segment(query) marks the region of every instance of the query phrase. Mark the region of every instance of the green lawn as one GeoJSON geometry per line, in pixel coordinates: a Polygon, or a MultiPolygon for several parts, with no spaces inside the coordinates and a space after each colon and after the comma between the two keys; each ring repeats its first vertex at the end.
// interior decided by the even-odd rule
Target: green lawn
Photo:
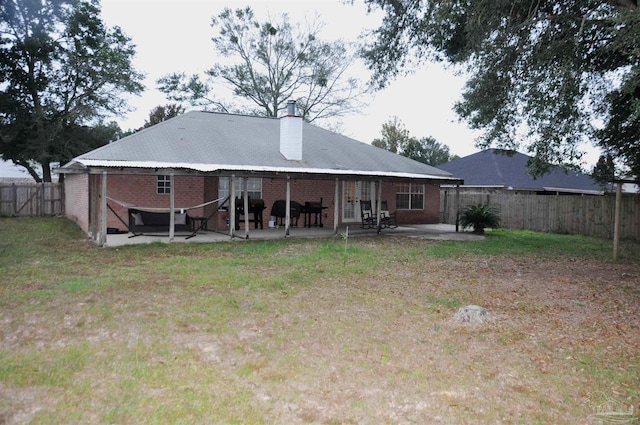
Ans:
{"type": "Polygon", "coordinates": [[[239,241],[210,244],[155,244],[109,248],[96,248],[67,219],[1,219],[0,229],[0,423],[67,424],[85,423],[284,424],[386,424],[409,423],[450,424],[569,424],[608,421],[597,408],[615,402],[623,410],[640,403],[640,245],[623,242],[620,261],[612,262],[612,242],[576,236],[493,230],[483,242],[441,242],[389,236],[309,240],[239,241]],[[458,324],[452,318],[458,307],[475,303],[488,309],[494,319],[482,325],[458,324]]]}

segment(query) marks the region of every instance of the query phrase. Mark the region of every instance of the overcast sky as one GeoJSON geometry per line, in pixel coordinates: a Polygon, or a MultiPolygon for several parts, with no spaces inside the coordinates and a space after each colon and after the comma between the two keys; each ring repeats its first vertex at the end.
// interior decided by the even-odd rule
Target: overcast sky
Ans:
{"type": "MultiPolygon", "coordinates": [[[[319,21],[326,23],[321,35],[324,40],[344,39],[353,42],[365,28],[375,28],[379,22],[380,15],[368,16],[360,0],[355,0],[354,5],[344,5],[341,0],[276,1],[257,0],[245,1],[112,0],[102,0],[103,19],[108,26],[120,26],[137,46],[136,68],[145,73],[147,90],[139,97],[132,97],[130,103],[137,110],[127,115],[126,119],[118,120],[122,129],[141,128],[153,107],[170,102],[156,88],[156,78],[172,72],[201,73],[216,63],[211,38],[215,34],[210,25],[211,17],[217,16],[224,7],[237,8],[251,6],[259,22],[271,16],[275,21],[285,12],[289,13],[291,22],[303,22],[305,18],[319,15],[319,21]]],[[[464,81],[452,72],[433,64],[421,68],[413,75],[394,81],[389,88],[374,94],[361,114],[344,117],[341,129],[343,134],[367,143],[380,136],[382,124],[397,115],[412,135],[417,138],[432,136],[439,142],[448,145],[452,153],[462,156],[477,152],[473,142],[474,136],[464,123],[460,123],[452,109],[454,103],[459,97],[464,81]]],[[[362,78],[368,80],[368,72],[362,71],[362,78]]]]}

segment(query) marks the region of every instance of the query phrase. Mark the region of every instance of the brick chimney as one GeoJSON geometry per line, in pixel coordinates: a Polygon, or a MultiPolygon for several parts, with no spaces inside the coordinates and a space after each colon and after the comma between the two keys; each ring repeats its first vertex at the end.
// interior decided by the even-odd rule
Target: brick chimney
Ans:
{"type": "Polygon", "coordinates": [[[296,115],[296,102],[293,100],[289,100],[287,104],[287,111],[286,115],[280,118],[280,153],[288,160],[302,160],[302,137],[303,121],[302,117],[296,115]]]}

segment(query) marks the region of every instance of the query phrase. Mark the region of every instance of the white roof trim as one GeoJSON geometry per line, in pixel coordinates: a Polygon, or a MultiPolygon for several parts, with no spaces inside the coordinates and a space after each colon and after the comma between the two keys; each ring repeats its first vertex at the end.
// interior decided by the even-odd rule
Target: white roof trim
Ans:
{"type": "MultiPolygon", "coordinates": [[[[493,188],[497,189],[504,188],[508,188],[508,186],[502,185],[473,185],[462,184],[464,185],[459,185],[461,189],[462,188],[493,188]]],[[[454,185],[443,185],[443,187],[454,187],[454,185]]]]}
{"type": "MultiPolygon", "coordinates": [[[[278,167],[264,166],[212,164],[194,163],[155,162],[147,161],[120,161],[96,160],[77,158],[72,162],[80,164],[85,167],[100,167],[117,168],[121,167],[132,168],[164,168],[189,169],[201,172],[230,171],[264,172],[283,173],[290,173],[348,175],[354,175],[376,177],[387,177],[444,180],[460,180],[454,177],[412,173],[371,171],[340,169],[328,169],[297,167],[278,167]]],[[[68,163],[64,168],[71,168],[72,163],[68,163]]]]}
{"type": "Polygon", "coordinates": [[[542,188],[546,191],[558,192],[575,193],[583,194],[598,195],[602,195],[605,193],[604,191],[588,190],[575,189],[550,187],[544,187],[542,188]]]}

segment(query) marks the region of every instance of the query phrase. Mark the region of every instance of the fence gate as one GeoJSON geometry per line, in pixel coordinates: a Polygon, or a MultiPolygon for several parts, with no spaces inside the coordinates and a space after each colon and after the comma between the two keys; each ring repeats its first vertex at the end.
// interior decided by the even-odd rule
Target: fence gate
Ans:
{"type": "Polygon", "coordinates": [[[62,185],[59,183],[29,183],[27,184],[0,184],[0,216],[39,217],[60,215],[63,213],[62,192],[62,185]]]}

